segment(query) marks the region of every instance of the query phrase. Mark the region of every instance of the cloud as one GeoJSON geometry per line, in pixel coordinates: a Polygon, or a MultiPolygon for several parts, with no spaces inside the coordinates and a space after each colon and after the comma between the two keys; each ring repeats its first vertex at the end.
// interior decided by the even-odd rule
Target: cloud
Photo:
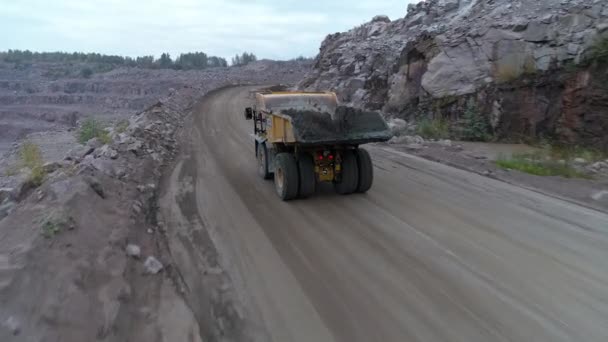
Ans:
{"type": "Polygon", "coordinates": [[[370,0],[354,2],[344,1],[262,1],[229,0],[222,1],[200,0],[160,0],[138,1],[106,0],[93,1],[79,0],[14,0],[0,6],[0,29],[11,34],[0,37],[0,50],[13,49],[27,49],[41,51],[82,51],[135,56],[168,52],[173,55],[190,51],[204,51],[210,54],[228,57],[243,51],[251,51],[264,58],[286,59],[300,55],[313,56],[317,53],[321,40],[329,33],[346,30],[370,19],[377,14],[386,14],[393,18],[404,16],[407,1],[370,0]]]}

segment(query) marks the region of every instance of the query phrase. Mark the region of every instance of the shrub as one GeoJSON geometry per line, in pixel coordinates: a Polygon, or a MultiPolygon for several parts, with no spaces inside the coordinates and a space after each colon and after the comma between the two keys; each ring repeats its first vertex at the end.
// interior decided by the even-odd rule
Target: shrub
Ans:
{"type": "Polygon", "coordinates": [[[603,64],[608,64],[608,37],[603,37],[597,39],[592,46],[589,51],[589,59],[597,62],[603,64]]]}
{"type": "Polygon", "coordinates": [[[20,157],[21,167],[26,167],[30,169],[31,173],[28,180],[32,185],[37,186],[42,184],[46,175],[43,168],[43,160],[42,155],[38,146],[31,142],[25,142],[22,146],[20,152],[20,157]]]}
{"type": "Polygon", "coordinates": [[[521,74],[516,66],[510,65],[498,65],[495,76],[496,80],[501,83],[505,83],[513,81],[517,79],[521,74]]]}
{"type": "Polygon", "coordinates": [[[418,123],[416,131],[418,135],[428,139],[446,139],[450,137],[449,129],[449,125],[448,121],[442,118],[437,118],[433,119],[424,119],[418,123]]]}
{"type": "Polygon", "coordinates": [[[467,109],[464,114],[462,122],[462,133],[461,139],[473,141],[486,141],[490,139],[489,128],[489,124],[486,118],[482,116],[474,105],[469,105],[467,109]]]}
{"type": "Polygon", "coordinates": [[[38,146],[31,142],[28,141],[23,143],[21,147],[20,154],[21,162],[23,167],[27,167],[31,169],[37,166],[42,165],[42,155],[40,150],[38,146]]]}
{"type": "Polygon", "coordinates": [[[125,119],[118,121],[115,127],[116,132],[120,134],[120,133],[124,133],[127,129],[129,125],[129,121],[125,119]]]}
{"type": "Polygon", "coordinates": [[[111,142],[111,138],[103,125],[98,121],[92,118],[89,118],[84,121],[80,129],[78,134],[78,138],[79,142],[83,144],[93,138],[98,138],[103,144],[107,144],[111,142]]]}
{"type": "Polygon", "coordinates": [[[90,68],[85,68],[81,70],[80,75],[85,78],[90,78],[93,74],[93,70],[90,68]]]}

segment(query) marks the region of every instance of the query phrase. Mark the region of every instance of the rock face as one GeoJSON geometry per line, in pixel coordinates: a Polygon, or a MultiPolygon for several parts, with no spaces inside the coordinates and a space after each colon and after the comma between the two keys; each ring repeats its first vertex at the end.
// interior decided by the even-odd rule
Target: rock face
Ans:
{"type": "Polygon", "coordinates": [[[608,2],[599,0],[543,0],[537,1],[515,0],[431,0],[409,6],[406,17],[392,21],[384,16],[377,16],[370,22],[346,32],[328,35],[322,44],[313,69],[299,85],[303,90],[336,90],[342,103],[382,111],[389,116],[407,118],[442,117],[457,121],[467,108],[471,108],[487,119],[493,133],[500,139],[538,138],[543,137],[608,147],[608,138],[603,132],[608,126],[607,64],[592,60],[594,47],[608,36],[608,2]]]}

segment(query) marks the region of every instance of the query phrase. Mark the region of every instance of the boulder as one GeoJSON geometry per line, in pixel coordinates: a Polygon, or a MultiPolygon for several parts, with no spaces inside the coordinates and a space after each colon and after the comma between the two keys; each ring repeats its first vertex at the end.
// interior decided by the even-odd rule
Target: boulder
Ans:
{"type": "Polygon", "coordinates": [[[77,145],[69,151],[65,158],[67,160],[77,162],[81,162],[83,158],[90,154],[94,151],[94,148],[88,146],[82,145],[77,145]]]}
{"type": "Polygon", "coordinates": [[[59,169],[63,167],[63,164],[59,162],[48,162],[44,164],[43,164],[42,168],[44,173],[49,174],[54,172],[59,169]]]}
{"type": "Polygon", "coordinates": [[[86,146],[90,148],[95,149],[101,147],[103,144],[99,138],[95,137],[87,141],[86,146]]]}
{"type": "Polygon", "coordinates": [[[531,42],[545,42],[555,38],[555,35],[552,27],[550,24],[539,22],[532,22],[529,23],[525,32],[524,31],[523,40],[531,42]]]}
{"type": "Polygon", "coordinates": [[[151,274],[156,274],[160,272],[164,267],[162,263],[157,259],[153,256],[149,256],[144,262],[144,266],[146,273],[151,274]]]}
{"type": "Polygon", "coordinates": [[[138,245],[132,244],[128,244],[126,248],[126,254],[130,257],[135,258],[139,258],[141,254],[141,249],[138,245]]]}
{"type": "Polygon", "coordinates": [[[118,152],[112,148],[108,145],[105,145],[95,150],[95,157],[99,158],[100,157],[104,157],[112,159],[117,159],[118,157],[118,152]]]}
{"type": "Polygon", "coordinates": [[[10,200],[14,200],[15,194],[15,189],[13,188],[0,188],[0,204],[4,203],[6,201],[10,200]]]}
{"type": "Polygon", "coordinates": [[[377,15],[373,17],[371,22],[379,22],[390,23],[390,21],[391,21],[389,17],[385,15],[377,15]]]}

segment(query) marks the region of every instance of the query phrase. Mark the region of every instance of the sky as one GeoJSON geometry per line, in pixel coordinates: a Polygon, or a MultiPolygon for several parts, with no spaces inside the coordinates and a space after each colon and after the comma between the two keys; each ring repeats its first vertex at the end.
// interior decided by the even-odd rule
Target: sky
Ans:
{"type": "Polygon", "coordinates": [[[11,49],[39,51],[95,52],[128,56],[153,55],[157,57],[165,51],[175,56],[182,52],[204,51],[208,54],[229,58],[235,54],[246,51],[255,53],[259,58],[288,59],[300,56],[315,57],[321,42],[327,34],[346,30],[369,20],[377,14],[386,14],[393,20],[405,16],[408,3],[415,0],[320,0],[263,0],[259,1],[235,0],[129,0],[0,0],[0,51],[11,49]]]}

